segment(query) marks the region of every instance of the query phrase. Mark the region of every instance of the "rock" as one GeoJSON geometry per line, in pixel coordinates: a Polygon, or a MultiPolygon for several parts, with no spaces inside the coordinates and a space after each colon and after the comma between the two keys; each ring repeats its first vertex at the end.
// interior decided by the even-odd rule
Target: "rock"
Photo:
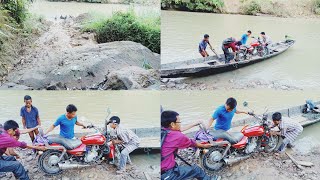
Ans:
{"type": "Polygon", "coordinates": [[[133,66],[125,68],[112,72],[111,73],[107,75],[107,80],[104,86],[104,89],[121,90],[135,89],[139,89],[146,88],[154,84],[158,81],[158,71],[152,70],[146,70],[142,68],[133,66]]]}
{"type": "Polygon", "coordinates": [[[177,85],[173,82],[169,82],[168,84],[167,82],[167,87],[169,88],[173,88],[177,85]]]}
{"type": "Polygon", "coordinates": [[[31,90],[33,89],[29,87],[24,85],[17,84],[12,82],[7,82],[9,83],[3,83],[0,87],[0,89],[8,89],[23,90],[31,90]]]}
{"type": "MultiPolygon", "coordinates": [[[[147,48],[138,43],[127,41],[119,41],[115,42],[98,44],[88,44],[71,48],[66,47],[67,50],[54,49],[48,52],[48,56],[41,55],[41,61],[33,60],[31,64],[23,68],[13,71],[9,73],[6,80],[9,82],[19,82],[19,84],[24,85],[33,89],[56,89],[55,83],[62,83],[64,89],[71,88],[82,89],[84,86],[87,90],[94,85],[105,81],[107,76],[111,72],[127,71],[122,73],[124,75],[129,71],[132,66],[140,67],[145,63],[149,64],[154,70],[150,70],[150,74],[154,75],[154,71],[158,73],[156,78],[143,77],[144,73],[138,75],[141,81],[137,81],[138,85],[133,85],[133,87],[127,87],[127,89],[145,88],[147,86],[156,82],[160,84],[159,71],[156,71],[160,68],[160,56],[155,56],[154,53],[147,48]],[[62,61],[63,61],[63,66],[60,62],[62,61]]],[[[124,81],[131,81],[130,79],[123,77],[124,81]]],[[[10,88],[15,87],[15,84],[9,84],[10,88]]]]}
{"type": "Polygon", "coordinates": [[[0,172],[0,178],[2,178],[6,177],[6,173],[4,172],[0,172]]]}
{"type": "Polygon", "coordinates": [[[168,83],[169,82],[169,78],[161,78],[161,82],[164,83],[168,83]]]}
{"type": "Polygon", "coordinates": [[[153,165],[149,167],[153,170],[154,170],[157,168],[153,165]]]}
{"type": "Polygon", "coordinates": [[[29,156],[25,159],[27,163],[28,162],[29,162],[33,160],[33,156],[29,156]]]}
{"type": "Polygon", "coordinates": [[[226,176],[228,177],[230,177],[234,174],[230,173],[227,173],[226,176]]]}
{"type": "Polygon", "coordinates": [[[290,88],[284,85],[280,87],[282,90],[288,90],[290,88]]]}
{"type": "Polygon", "coordinates": [[[235,80],[231,79],[230,78],[229,83],[234,83],[234,81],[235,80]]]}
{"type": "Polygon", "coordinates": [[[9,178],[10,178],[14,175],[11,173],[6,173],[6,177],[9,178]]]}
{"type": "Polygon", "coordinates": [[[65,176],[64,176],[60,179],[65,180],[70,180],[70,178],[65,176]]]}

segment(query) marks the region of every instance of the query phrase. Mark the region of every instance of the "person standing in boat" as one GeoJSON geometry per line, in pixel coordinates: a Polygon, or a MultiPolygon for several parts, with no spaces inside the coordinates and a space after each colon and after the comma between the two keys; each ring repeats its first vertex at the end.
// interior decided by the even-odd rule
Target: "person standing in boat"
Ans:
{"type": "Polygon", "coordinates": [[[207,34],[205,34],[203,39],[199,44],[199,48],[198,46],[199,52],[202,56],[203,57],[208,57],[209,55],[207,51],[206,50],[206,49],[209,44],[210,49],[213,49],[209,41],[209,35],[207,34]]]}
{"type": "Polygon", "coordinates": [[[268,48],[268,52],[271,53],[272,53],[271,47],[272,43],[272,41],[270,37],[265,34],[265,32],[261,32],[260,34],[261,36],[263,45],[268,48]]]}
{"type": "Polygon", "coordinates": [[[248,39],[251,35],[252,32],[249,30],[248,29],[247,33],[243,34],[240,41],[241,43],[241,45],[246,45],[248,39]]]}
{"type": "Polygon", "coordinates": [[[225,104],[218,107],[212,115],[212,116],[209,121],[207,128],[209,129],[213,123],[215,121],[216,121],[212,135],[217,138],[227,139],[226,140],[233,144],[237,142],[236,141],[232,135],[227,132],[231,129],[231,123],[234,116],[234,114],[249,114],[248,112],[240,111],[236,109],[237,103],[236,99],[232,97],[228,98],[225,104]]]}
{"type": "Polygon", "coordinates": [[[225,39],[222,44],[222,49],[224,53],[225,58],[225,62],[226,64],[230,62],[230,60],[236,60],[236,54],[238,50],[237,46],[240,46],[241,44],[241,42],[236,40],[235,38],[231,37],[226,39],[225,39]],[[233,58],[232,55],[229,50],[230,47],[233,53],[233,58]]]}

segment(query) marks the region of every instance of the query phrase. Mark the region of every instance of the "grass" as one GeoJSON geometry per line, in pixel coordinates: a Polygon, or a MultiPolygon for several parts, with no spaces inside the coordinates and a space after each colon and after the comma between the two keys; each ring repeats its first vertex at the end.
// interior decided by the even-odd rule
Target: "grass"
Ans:
{"type": "Polygon", "coordinates": [[[153,52],[160,53],[160,16],[153,15],[147,16],[138,16],[131,10],[127,12],[114,12],[112,16],[107,18],[95,15],[92,15],[93,19],[85,23],[81,31],[92,32],[96,33],[96,39],[98,43],[101,43],[117,41],[132,41],[140,43],[148,48],[153,52]]]}

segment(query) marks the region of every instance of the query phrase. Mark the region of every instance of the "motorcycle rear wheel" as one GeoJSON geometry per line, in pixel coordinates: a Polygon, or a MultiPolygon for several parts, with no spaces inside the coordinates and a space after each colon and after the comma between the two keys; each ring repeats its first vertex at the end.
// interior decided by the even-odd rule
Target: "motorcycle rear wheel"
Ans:
{"type": "MultiPolygon", "coordinates": [[[[51,157],[51,161],[54,159],[59,158],[62,154],[62,152],[57,150],[47,150],[39,157],[38,161],[38,165],[39,169],[46,173],[47,174],[53,175],[60,174],[62,171],[63,170],[59,168],[58,163],[59,162],[55,163],[49,162],[51,157]]],[[[67,155],[63,155],[65,156],[61,159],[63,160],[65,160],[67,159],[67,155]]]]}
{"type": "Polygon", "coordinates": [[[221,159],[218,161],[215,161],[213,158],[215,157],[212,155],[216,154],[216,156],[221,155],[221,157],[225,149],[221,147],[213,147],[209,149],[209,151],[201,156],[200,157],[201,166],[206,170],[210,172],[213,172],[221,169],[226,165],[222,158],[222,157],[217,159],[221,159]]]}

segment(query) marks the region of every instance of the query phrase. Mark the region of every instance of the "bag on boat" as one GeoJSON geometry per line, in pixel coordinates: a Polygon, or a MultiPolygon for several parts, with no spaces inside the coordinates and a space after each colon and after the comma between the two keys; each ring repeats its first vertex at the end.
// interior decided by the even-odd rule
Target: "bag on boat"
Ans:
{"type": "Polygon", "coordinates": [[[231,38],[228,38],[223,41],[223,45],[227,45],[236,41],[234,38],[230,37],[231,38]]]}

